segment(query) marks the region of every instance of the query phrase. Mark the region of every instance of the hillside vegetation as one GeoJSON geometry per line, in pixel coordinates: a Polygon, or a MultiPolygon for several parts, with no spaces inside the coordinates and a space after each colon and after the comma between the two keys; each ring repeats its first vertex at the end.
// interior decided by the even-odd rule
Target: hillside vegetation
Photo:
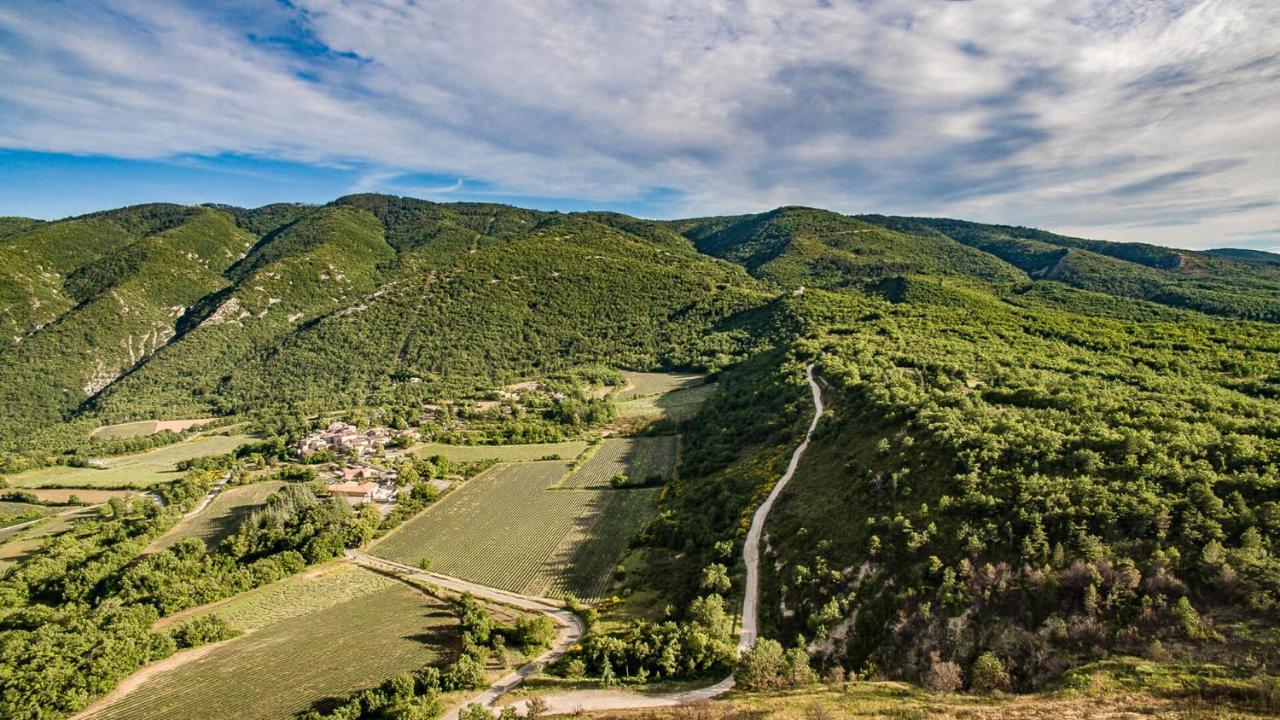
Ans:
{"type": "MultiPolygon", "coordinates": [[[[340,411],[403,419],[441,403],[529,380],[586,372],[597,390],[603,372],[668,370],[705,378],[686,405],[622,413],[628,424],[680,456],[675,472],[645,472],[649,490],[604,488],[607,470],[585,490],[540,490],[539,494],[632,494],[635,525],[657,508],[633,549],[608,543],[608,560],[570,583],[591,596],[610,588],[609,566],[627,553],[619,620],[587,640],[574,673],[637,682],[727,671],[730,606],[741,589],[740,545],[752,512],[777,479],[810,414],[803,367],[814,363],[828,406],[808,453],[769,521],[762,607],[766,635],[809,653],[822,671],[907,680],[939,689],[1040,689],[1062,681],[1064,671],[1120,653],[1243,678],[1236,702],[1265,707],[1280,639],[1280,265],[1272,254],[1239,250],[1201,252],[1067,237],[1039,230],[927,218],[850,216],[794,206],[746,216],[647,221],[611,213],[550,213],[486,204],[447,204],[360,194],[322,206],[141,206],[54,222],[0,218],[0,446],[9,471],[144,449],[174,436],[90,441],[95,426],[142,420],[236,416],[280,449],[307,415],[340,411]]],[[[575,431],[531,435],[510,404],[491,411],[495,435],[535,442],[572,439],[575,431]]],[[[583,428],[608,402],[576,395],[555,401],[565,428],[583,428]]],[[[480,546],[432,546],[403,534],[407,563],[433,550],[443,564],[480,546]]],[[[586,511],[560,511],[540,563],[586,511]]],[[[106,598],[93,586],[54,599],[106,598]]],[[[539,531],[539,517],[509,525],[539,531]]],[[[503,582],[528,587],[529,573],[503,582]]]]}

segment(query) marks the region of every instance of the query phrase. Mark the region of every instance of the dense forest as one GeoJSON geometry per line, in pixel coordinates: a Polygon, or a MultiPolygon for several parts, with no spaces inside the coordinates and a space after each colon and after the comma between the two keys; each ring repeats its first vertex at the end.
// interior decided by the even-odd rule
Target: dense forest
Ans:
{"type": "MultiPolygon", "coordinates": [[[[669,613],[590,636],[569,673],[628,683],[717,673],[733,662],[725,621],[741,588],[739,552],[751,512],[775,482],[810,415],[802,368],[814,363],[828,408],[801,468],[770,517],[763,606],[766,634],[781,642],[744,667],[766,687],[788,673],[804,675],[797,648],[820,670],[904,679],[946,690],[989,684],[1019,691],[1045,687],[1073,667],[1116,654],[1221,665],[1246,676],[1275,668],[1280,641],[1280,263],[1269,253],[1229,250],[1201,252],[1066,237],[1038,230],[926,218],[851,216],[793,206],[757,215],[657,222],[606,213],[566,214],[361,194],[316,207],[140,206],[55,222],[5,220],[0,229],[0,470],[108,455],[175,438],[90,441],[96,425],[147,418],[249,419],[268,434],[290,437],[313,412],[334,411],[396,423],[421,408],[532,377],[562,382],[561,399],[442,438],[466,442],[558,440],[609,419],[608,405],[573,388],[621,369],[710,372],[719,384],[699,414],[680,422],[682,464],[642,537],[647,563],[628,580],[668,602],[669,613]]],[[[300,482],[210,556],[179,546],[133,564],[135,552],[176,518],[142,500],[115,507],[0,578],[6,686],[58,691],[70,711],[144,661],[171,652],[177,640],[144,632],[152,619],[332,556],[379,529],[379,522],[319,501],[300,482]],[[60,671],[74,635],[127,646],[76,678],[60,671]]],[[[438,692],[439,678],[406,677],[356,704],[438,692]]]]}

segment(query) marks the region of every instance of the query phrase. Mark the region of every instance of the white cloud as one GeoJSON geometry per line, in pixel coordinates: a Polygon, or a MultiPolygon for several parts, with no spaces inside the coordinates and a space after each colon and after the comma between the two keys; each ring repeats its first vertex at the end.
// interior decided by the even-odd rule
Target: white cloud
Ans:
{"type": "Polygon", "coordinates": [[[0,9],[0,147],[149,158],[227,152],[369,169],[358,187],[383,187],[401,172],[476,178],[502,193],[618,200],[674,187],[673,215],[750,211],[793,202],[847,211],[940,214],[1044,226],[1112,239],[1203,245],[1280,225],[1280,145],[1273,136],[1280,125],[1280,6],[1268,0],[1177,2],[1081,0],[956,3],[723,0],[711,3],[478,0],[299,0],[263,14],[229,3],[186,7],[120,0],[105,5],[32,3],[0,9]]]}

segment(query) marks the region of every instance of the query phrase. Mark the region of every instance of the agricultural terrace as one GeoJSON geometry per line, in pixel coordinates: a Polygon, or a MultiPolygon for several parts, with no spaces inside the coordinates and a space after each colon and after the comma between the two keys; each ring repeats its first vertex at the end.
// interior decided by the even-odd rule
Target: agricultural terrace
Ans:
{"type": "Polygon", "coordinates": [[[632,535],[653,513],[653,502],[634,502],[635,497],[651,501],[653,496],[631,496],[636,491],[595,488],[556,488],[572,467],[566,462],[547,461],[498,465],[465,483],[372,547],[371,554],[414,566],[426,557],[432,571],[519,593],[561,595],[569,591],[587,599],[596,597],[632,535]],[[625,514],[632,522],[600,521],[615,512],[625,514]]]}
{"type": "Polygon", "coordinates": [[[113,440],[140,437],[164,431],[179,433],[212,422],[218,418],[202,418],[198,419],[174,420],[147,420],[103,426],[94,429],[90,434],[91,438],[101,440],[113,440]]]}
{"type": "Polygon", "coordinates": [[[254,439],[249,435],[203,435],[143,453],[105,459],[99,467],[80,467],[58,466],[28,471],[7,477],[8,486],[16,488],[61,487],[109,488],[144,487],[178,479],[181,473],[175,468],[179,462],[200,457],[225,454],[254,439]]]}
{"type": "Polygon", "coordinates": [[[563,460],[573,460],[589,447],[587,441],[567,441],[558,443],[549,443],[493,446],[494,445],[456,445],[437,443],[425,443],[414,446],[412,452],[421,457],[430,457],[439,455],[456,462],[476,462],[493,459],[502,462],[520,462],[541,460],[558,457],[563,460]]]}
{"type": "Polygon", "coordinates": [[[149,546],[146,552],[158,552],[171,546],[183,538],[192,537],[201,539],[211,551],[225,538],[232,534],[243,520],[255,510],[265,505],[267,498],[285,484],[280,481],[266,481],[240,486],[230,486],[217,495],[204,510],[193,516],[185,518],[149,546]]]}
{"type": "Polygon", "coordinates": [[[386,584],[360,596],[324,608],[278,621],[219,645],[197,650],[164,662],[178,663],[145,679],[136,688],[88,716],[97,720],[271,720],[286,718],[324,700],[378,684],[397,673],[415,670],[427,664],[447,662],[456,650],[456,620],[443,603],[405,585],[387,579],[386,584]]]}
{"type": "Polygon", "coordinates": [[[624,380],[624,385],[615,394],[616,399],[625,401],[637,398],[666,394],[681,389],[693,387],[704,383],[706,379],[705,375],[681,373],[655,373],[623,371],[621,374],[624,380]]]}
{"type": "Polygon", "coordinates": [[[652,437],[614,438],[603,440],[586,462],[563,480],[562,487],[574,488],[593,487],[609,487],[613,478],[620,474],[626,475],[632,483],[664,482],[671,477],[675,469],[678,440],[677,435],[652,437]]]}
{"type": "Polygon", "coordinates": [[[624,419],[635,418],[653,418],[680,419],[688,417],[696,413],[718,387],[714,382],[674,390],[667,393],[637,398],[617,403],[617,416],[624,419]]]}

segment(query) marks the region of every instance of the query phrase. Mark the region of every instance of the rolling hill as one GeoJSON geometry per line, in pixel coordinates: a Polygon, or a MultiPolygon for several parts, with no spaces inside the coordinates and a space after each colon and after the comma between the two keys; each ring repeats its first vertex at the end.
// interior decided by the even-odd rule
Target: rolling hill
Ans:
{"type": "Polygon", "coordinates": [[[1201,252],[1073,238],[1037,230],[942,219],[844,215],[794,206],[754,215],[653,221],[600,212],[563,214],[476,203],[444,204],[380,195],[354,195],[320,206],[139,206],[52,222],[0,218],[0,445],[6,470],[70,460],[114,447],[88,438],[92,426],[148,419],[235,417],[271,433],[270,417],[402,409],[586,368],[695,371],[715,376],[699,412],[662,421],[681,433],[679,467],[660,491],[657,512],[642,534],[642,566],[619,574],[652,607],[690,607],[721,571],[733,595],[742,579],[735,559],[751,514],[775,482],[810,416],[802,368],[815,365],[829,410],[769,522],[761,609],[765,634],[804,648],[823,668],[929,683],[996,659],[1014,690],[1046,688],[1070,669],[1120,653],[1182,663],[1205,676],[1221,665],[1259,674],[1279,661],[1280,547],[1280,266],[1268,252],[1229,250],[1201,252]]]}

